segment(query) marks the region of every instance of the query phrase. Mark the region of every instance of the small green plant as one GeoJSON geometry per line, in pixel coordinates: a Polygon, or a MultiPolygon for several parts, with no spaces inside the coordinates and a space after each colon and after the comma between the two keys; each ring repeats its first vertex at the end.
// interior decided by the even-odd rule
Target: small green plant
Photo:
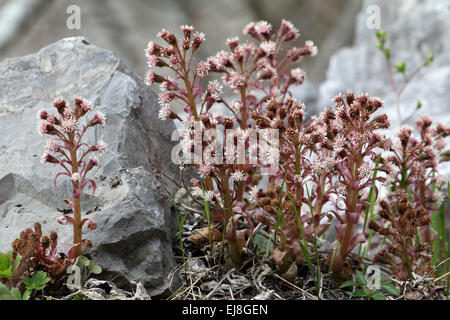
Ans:
{"type": "Polygon", "coordinates": [[[68,288],[72,290],[79,289],[88,279],[92,274],[100,274],[102,271],[101,267],[91,260],[83,256],[81,256],[76,259],[75,264],[70,266],[67,270],[70,275],[67,280],[67,284],[68,288]]]}
{"type": "Polygon", "coordinates": [[[12,256],[13,252],[11,249],[7,254],[0,253],[0,278],[5,278],[9,281],[11,281],[13,275],[18,268],[19,265],[21,260],[21,256],[19,254],[14,260],[12,256]]]}
{"type": "Polygon", "coordinates": [[[408,122],[422,106],[421,100],[420,102],[419,100],[416,107],[406,118],[402,118],[401,114],[400,105],[400,98],[407,86],[411,81],[422,69],[431,65],[434,60],[433,52],[428,51],[424,62],[408,75],[407,74],[407,66],[405,62],[400,62],[395,65],[395,67],[392,67],[391,56],[392,58],[391,49],[387,46],[386,41],[387,31],[383,30],[378,30],[375,35],[376,35],[378,41],[376,46],[379,50],[383,52],[386,60],[386,64],[389,74],[390,81],[393,93],[395,94],[396,102],[397,114],[400,126],[404,123],[408,122]],[[394,75],[398,74],[402,75],[403,81],[401,84],[396,83],[394,75]]]}
{"type": "Polygon", "coordinates": [[[81,272],[81,280],[83,284],[92,274],[96,274],[97,275],[101,273],[102,271],[101,267],[97,264],[94,261],[90,260],[84,256],[80,256],[77,260],[75,264],[76,265],[80,268],[81,272]]]}
{"type": "MultiPolygon", "coordinates": [[[[32,277],[24,277],[23,281],[22,281],[26,289],[23,295],[18,287],[9,288],[5,285],[0,283],[0,300],[29,300],[33,291],[43,290],[46,284],[51,280],[44,271],[36,271],[32,277]]],[[[12,274],[8,277],[12,278],[12,274]]],[[[15,260],[20,260],[19,258],[15,260]]]]}
{"type": "Polygon", "coordinates": [[[28,300],[30,297],[32,292],[35,291],[43,290],[46,284],[51,280],[44,271],[36,271],[31,278],[27,277],[23,278],[23,282],[26,288],[26,290],[22,296],[23,300],[28,300]]]}
{"type": "Polygon", "coordinates": [[[383,290],[387,292],[392,295],[397,296],[400,294],[399,290],[394,286],[391,280],[387,279],[380,281],[380,289],[370,289],[373,288],[367,281],[366,277],[360,270],[356,271],[356,276],[355,280],[351,280],[343,283],[340,287],[341,288],[355,287],[355,291],[345,291],[350,296],[356,298],[364,298],[376,300],[385,300],[388,298],[383,294],[383,290]]]}

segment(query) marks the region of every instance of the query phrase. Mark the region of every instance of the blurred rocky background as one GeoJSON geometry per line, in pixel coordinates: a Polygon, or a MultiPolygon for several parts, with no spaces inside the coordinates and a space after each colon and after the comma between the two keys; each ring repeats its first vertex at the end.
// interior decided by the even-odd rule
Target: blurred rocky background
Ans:
{"type": "Polygon", "coordinates": [[[129,1],[115,0],[0,0],[0,50],[0,59],[32,53],[49,44],[66,37],[82,35],[98,46],[107,48],[117,53],[119,57],[126,61],[135,72],[144,75],[146,68],[144,49],[147,43],[163,28],[178,30],[179,26],[185,24],[194,25],[196,29],[206,34],[208,42],[202,49],[203,56],[208,56],[224,48],[226,38],[241,34],[241,30],[248,22],[262,19],[267,20],[277,27],[282,18],[290,20],[301,30],[301,40],[313,40],[321,49],[317,57],[306,62],[305,68],[311,80],[318,82],[324,79],[330,56],[339,48],[352,43],[355,17],[361,6],[361,0],[276,0],[232,0],[222,1],[200,0],[133,0],[129,1]],[[70,5],[78,5],[81,10],[81,30],[71,30],[66,27],[66,21],[69,15],[66,11],[70,5]]]}
{"type": "Polygon", "coordinates": [[[65,37],[84,36],[95,45],[112,50],[138,74],[144,76],[147,68],[144,53],[147,43],[163,28],[177,31],[180,25],[187,24],[192,25],[206,34],[207,45],[202,46],[201,56],[207,57],[224,48],[226,38],[241,34],[241,30],[248,22],[262,19],[270,22],[277,28],[282,18],[292,21],[301,33],[301,41],[313,40],[319,48],[319,54],[314,58],[306,59],[302,66],[308,73],[308,84],[299,90],[305,103],[309,103],[310,109],[314,108],[318,91],[318,84],[324,80],[329,60],[335,51],[342,47],[353,44],[355,18],[362,5],[360,0],[229,0],[225,1],[209,0],[135,0],[128,1],[115,0],[0,0],[0,59],[28,54],[65,37]],[[66,22],[69,16],[66,10],[70,5],[77,5],[81,10],[81,29],[67,29],[66,22]]]}

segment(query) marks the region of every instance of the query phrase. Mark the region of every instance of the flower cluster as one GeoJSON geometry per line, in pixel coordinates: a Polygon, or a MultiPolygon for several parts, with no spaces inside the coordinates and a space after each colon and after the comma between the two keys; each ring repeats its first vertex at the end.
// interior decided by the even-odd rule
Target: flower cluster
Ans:
{"type": "Polygon", "coordinates": [[[388,187],[383,218],[378,223],[371,221],[371,227],[389,234],[392,254],[389,260],[399,277],[404,270],[404,259],[398,254],[416,250],[414,273],[427,268],[418,266],[417,261],[425,261],[428,248],[421,243],[411,242],[413,224],[426,234],[429,223],[429,211],[442,201],[441,189],[445,181],[437,172],[438,155],[449,159],[448,152],[441,152],[445,146],[444,138],[450,134],[450,127],[442,124],[432,129],[430,117],[423,117],[417,121],[421,139],[413,137],[411,127],[402,127],[398,133],[398,141],[393,141],[382,132],[391,127],[387,115],[380,112],[384,104],[381,100],[368,94],[357,95],[350,91],[336,96],[333,100],[334,106],[309,119],[305,119],[305,105],[293,98],[291,87],[303,84],[307,74],[297,65],[304,57],[317,55],[317,49],[311,41],[306,41],[302,47],[286,46],[299,38],[299,32],[290,22],[283,20],[275,33],[271,24],[265,21],[249,23],[242,32],[252,39],[244,42],[237,37],[229,38],[226,43],[229,49],[199,62],[194,61],[194,54],[205,40],[205,35],[194,31],[193,27],[181,26],[182,38],[165,29],[157,35],[167,43],[162,46],[151,41],[146,51],[150,69],[147,75],[147,84],[160,83],[160,119],[175,119],[183,123],[180,138],[184,156],[179,164],[195,166],[202,181],[191,179],[192,185],[204,187],[204,198],[210,206],[214,218],[224,220],[224,238],[228,241],[232,261],[237,265],[241,264],[245,240],[256,222],[273,236],[273,259],[282,273],[294,263],[303,263],[309,259],[309,244],[314,244],[316,250],[320,239],[335,221],[337,235],[327,262],[331,270],[340,280],[349,279],[352,267],[348,257],[358,244],[367,243],[365,226],[360,232],[360,223],[378,199],[380,187],[388,187]],[[398,215],[395,203],[403,193],[411,196],[403,218],[398,215]],[[173,77],[154,73],[157,67],[171,70],[173,77]],[[175,112],[170,108],[172,103],[182,104],[184,112],[175,112]],[[268,176],[266,189],[260,189],[264,171],[268,176]],[[257,143],[254,137],[255,130],[259,134],[257,143]],[[413,220],[404,222],[406,218],[415,216],[413,220]],[[408,245],[399,244],[408,238],[408,245]]]}
{"type": "Polygon", "coordinates": [[[58,253],[57,250],[60,245],[58,243],[58,235],[56,232],[52,231],[49,236],[43,236],[41,226],[39,222],[35,222],[33,229],[27,228],[20,233],[20,238],[16,239],[12,242],[13,254],[14,260],[17,256],[21,256],[21,260],[13,279],[13,283],[19,282],[23,276],[28,275],[34,271],[44,269],[53,280],[57,280],[61,274],[65,272],[70,263],[63,255],[58,253]]]}
{"type": "Polygon", "coordinates": [[[408,201],[406,193],[402,190],[395,192],[390,204],[385,199],[380,202],[381,210],[377,213],[381,218],[379,222],[371,221],[368,227],[387,239],[386,243],[376,254],[374,258],[374,262],[381,262],[389,264],[393,267],[393,273],[396,278],[400,280],[414,279],[414,273],[422,276],[431,271],[431,256],[427,251],[427,244],[418,242],[417,234],[418,228],[422,227],[429,226],[431,222],[430,216],[424,207],[414,207],[412,203],[408,201]]]}
{"type": "MultiPolygon", "coordinates": [[[[343,271],[346,257],[357,244],[366,240],[362,233],[355,233],[359,219],[367,204],[367,198],[370,188],[376,188],[374,184],[377,179],[372,177],[372,172],[375,168],[377,156],[375,150],[388,150],[393,143],[377,131],[390,127],[387,115],[372,116],[383,104],[380,99],[364,95],[357,96],[350,91],[343,95],[339,95],[334,98],[335,105],[333,110],[325,109],[319,116],[304,123],[303,116],[305,106],[290,98],[284,101],[279,99],[268,101],[265,112],[251,114],[257,126],[277,129],[280,133],[280,170],[277,176],[272,177],[273,183],[278,184],[283,180],[286,185],[285,199],[280,202],[283,218],[278,228],[282,244],[285,237],[287,242],[297,246],[297,250],[285,249],[283,244],[279,249],[290,257],[301,256],[298,249],[298,222],[304,231],[305,238],[309,240],[311,236],[318,237],[328,229],[333,218],[339,220],[336,229],[338,236],[338,244],[330,258],[331,269],[338,273],[343,271]],[[294,222],[286,225],[296,226],[297,234],[283,231],[284,219],[294,222]],[[298,211],[299,219],[292,219],[294,211],[298,211]]],[[[259,204],[269,216],[274,216],[274,208],[266,198],[259,204]]],[[[271,202],[278,203],[277,198],[271,202]]]]}
{"type": "Polygon", "coordinates": [[[396,134],[397,138],[391,149],[391,153],[386,159],[384,170],[387,174],[385,184],[392,191],[403,189],[411,194],[413,202],[429,210],[435,210],[443,200],[443,195],[440,190],[446,183],[445,177],[439,174],[437,168],[439,154],[442,152],[446,145],[444,138],[450,135],[450,126],[440,123],[435,127],[432,126],[433,122],[431,118],[425,115],[420,118],[416,121],[416,125],[419,136],[417,137],[413,135],[414,129],[410,126],[406,125],[399,128],[396,134]]]}
{"type": "MultiPolygon", "coordinates": [[[[276,161],[268,150],[262,150],[250,140],[250,129],[261,128],[252,123],[251,115],[260,112],[267,102],[282,96],[282,100],[290,97],[289,86],[302,84],[305,80],[305,74],[300,68],[291,66],[306,56],[314,56],[318,51],[312,42],[308,41],[301,47],[284,48],[285,44],[298,38],[299,32],[290,22],[283,20],[277,32],[272,32],[272,25],[265,21],[247,24],[242,33],[251,37],[254,41],[242,41],[237,36],[226,41],[228,49],[195,64],[193,56],[205,40],[205,34],[196,32],[192,26],[181,26],[182,38],[178,38],[173,32],[163,30],[157,35],[166,42],[166,46],[149,42],[146,53],[150,69],[146,78],[148,84],[159,83],[161,91],[159,95],[160,109],[159,116],[162,120],[169,119],[176,119],[182,122],[185,129],[180,133],[183,149],[186,153],[195,152],[195,146],[202,145],[200,152],[200,162],[195,164],[209,191],[216,190],[220,197],[213,197],[220,212],[216,213],[224,218],[231,231],[226,233],[231,247],[238,233],[232,218],[235,211],[241,212],[246,205],[244,194],[256,188],[257,180],[254,175],[256,167],[269,165],[276,161]],[[225,136],[223,146],[223,159],[212,161],[220,155],[208,148],[220,142],[213,132],[218,130],[225,136]],[[241,157],[249,157],[253,155],[258,159],[252,164],[235,163],[235,159],[241,157]],[[155,73],[155,68],[168,68],[174,73],[173,78],[155,73]],[[184,107],[184,114],[172,112],[170,103],[181,103],[184,107]],[[209,140],[207,144],[196,141],[196,129],[201,131],[201,135],[209,140]],[[234,143],[238,139],[243,149],[236,148],[234,143]],[[220,78],[206,82],[206,79],[216,75],[220,78]],[[226,131],[236,129],[232,138],[226,131]],[[223,204],[218,203],[218,198],[223,199],[223,204]],[[236,97],[228,100],[224,97],[236,97]]],[[[240,263],[241,247],[231,255],[236,264],[240,263]]]]}
{"type": "Polygon", "coordinates": [[[73,259],[78,257],[86,247],[86,240],[82,240],[82,229],[84,224],[88,223],[88,230],[95,230],[97,226],[95,221],[90,218],[81,219],[81,195],[86,185],[91,184],[93,189],[92,194],[94,194],[96,186],[95,182],[91,179],[87,178],[88,173],[100,163],[96,155],[105,152],[106,148],[106,144],[101,140],[95,144],[90,146],[83,139],[88,129],[105,123],[105,115],[100,112],[96,112],[90,119],[83,122],[84,118],[93,108],[89,102],[81,98],[75,98],[73,109],[68,105],[65,100],[58,98],[52,103],[58,114],[58,115],[51,114],[44,110],[39,111],[38,116],[40,122],[38,125],[38,132],[43,135],[47,135],[51,137],[46,146],[46,151],[42,157],[42,162],[56,164],[63,170],[56,175],[54,182],[56,187],[56,179],[60,176],[66,175],[70,180],[72,185],[72,199],[65,201],[73,213],[73,217],[68,214],[59,217],[58,222],[62,224],[73,224],[74,240],[72,248],[69,252],[69,259],[73,259]]]}

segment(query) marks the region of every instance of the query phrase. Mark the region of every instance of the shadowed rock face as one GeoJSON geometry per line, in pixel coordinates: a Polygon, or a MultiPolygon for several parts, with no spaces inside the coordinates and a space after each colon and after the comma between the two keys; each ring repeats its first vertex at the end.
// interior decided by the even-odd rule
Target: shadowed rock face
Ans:
{"type": "Polygon", "coordinates": [[[99,225],[97,231],[85,231],[85,238],[92,240],[94,247],[91,254],[111,278],[120,275],[121,285],[129,285],[131,281],[141,281],[152,295],[159,295],[168,288],[167,275],[174,264],[171,241],[173,227],[168,194],[174,191],[173,187],[155,177],[148,158],[163,172],[175,177],[178,171],[169,158],[171,150],[170,134],[174,128],[173,122],[161,122],[157,116],[159,110],[154,92],[143,84],[112,52],[93,46],[85,38],[67,38],[42,49],[37,53],[23,57],[4,60],[0,65],[0,250],[5,251],[22,230],[33,225],[34,221],[40,221],[45,235],[54,229],[60,234],[60,242],[71,242],[71,227],[57,224],[56,218],[65,207],[63,200],[71,197],[71,184],[63,179],[58,180],[57,189],[53,184],[53,178],[58,171],[57,166],[39,163],[47,138],[38,134],[36,114],[42,108],[53,112],[52,102],[54,98],[61,96],[73,106],[73,96],[80,96],[90,101],[96,110],[103,112],[107,117],[106,125],[92,130],[86,138],[91,144],[101,138],[108,144],[108,151],[100,157],[100,166],[93,174],[97,183],[97,190],[94,197],[89,197],[92,189],[86,188],[82,199],[83,213],[90,212],[90,217],[96,219],[99,225]]]}

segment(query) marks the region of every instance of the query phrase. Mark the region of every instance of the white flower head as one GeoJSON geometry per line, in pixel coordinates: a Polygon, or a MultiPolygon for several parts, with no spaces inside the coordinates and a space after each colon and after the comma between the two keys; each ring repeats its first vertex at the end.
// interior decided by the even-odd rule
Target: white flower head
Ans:
{"type": "Polygon", "coordinates": [[[264,53],[265,53],[268,55],[274,54],[276,49],[276,43],[272,41],[266,41],[261,43],[260,47],[264,53]]]}
{"type": "Polygon", "coordinates": [[[306,77],[306,73],[300,68],[296,68],[291,70],[291,76],[294,80],[298,82],[302,82],[304,81],[306,77]]]}
{"type": "Polygon", "coordinates": [[[215,196],[215,192],[211,190],[207,190],[209,191],[205,191],[203,196],[204,200],[205,200],[209,203],[210,203],[214,200],[215,196]]]}
{"type": "Polygon", "coordinates": [[[62,130],[67,133],[71,133],[76,131],[78,124],[76,120],[72,118],[71,118],[64,120],[62,124],[62,130]]]}
{"type": "Polygon", "coordinates": [[[439,206],[440,205],[444,198],[444,196],[442,192],[438,190],[435,190],[432,195],[432,200],[436,202],[439,206]]]}
{"type": "Polygon", "coordinates": [[[215,80],[208,83],[208,91],[214,99],[218,99],[222,94],[223,90],[223,86],[219,81],[215,80]]]}
{"type": "Polygon", "coordinates": [[[47,142],[46,149],[49,151],[47,152],[55,153],[59,152],[60,148],[60,146],[58,145],[56,140],[52,139],[47,142]]]}
{"type": "Polygon", "coordinates": [[[74,183],[76,183],[80,182],[81,178],[80,174],[77,172],[76,172],[72,174],[71,179],[74,183]]]}
{"type": "Polygon", "coordinates": [[[237,170],[231,174],[231,178],[235,181],[233,182],[241,182],[245,180],[246,179],[246,175],[243,171],[239,170],[237,170]]]}
{"type": "Polygon", "coordinates": [[[159,110],[158,114],[158,116],[161,120],[165,120],[170,118],[172,112],[169,106],[164,106],[159,110]]]}
{"type": "Polygon", "coordinates": [[[226,159],[226,163],[229,164],[235,163],[234,162],[236,157],[237,149],[234,145],[230,145],[232,146],[227,146],[227,147],[224,154],[226,159]]]}
{"type": "Polygon", "coordinates": [[[359,170],[359,174],[360,178],[365,178],[369,176],[372,170],[371,169],[368,163],[364,162],[360,167],[359,170]]]}
{"type": "Polygon", "coordinates": [[[95,147],[96,151],[100,152],[98,153],[103,153],[105,152],[107,148],[107,144],[102,140],[100,140],[96,143],[95,147]]]}

